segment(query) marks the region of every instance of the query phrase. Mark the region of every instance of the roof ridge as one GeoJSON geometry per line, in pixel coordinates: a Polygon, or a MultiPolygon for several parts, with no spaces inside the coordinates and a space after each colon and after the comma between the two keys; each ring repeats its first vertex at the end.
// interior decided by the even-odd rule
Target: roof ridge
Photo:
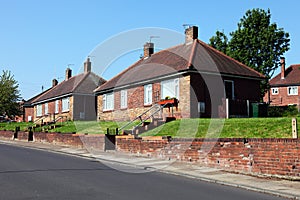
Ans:
{"type": "MultiPolygon", "coordinates": [[[[71,92],[74,92],[82,83],[86,78],[87,76],[88,78],[88,73],[82,72],[84,73],[81,73],[77,75],[72,77],[73,78],[80,77],[78,76],[83,76],[80,81],[80,78],[77,84],[76,82],[76,85],[72,88],[71,92]]],[[[70,80],[69,78],[68,81],[70,80]]]]}
{"type": "Polygon", "coordinates": [[[197,39],[193,41],[193,44],[190,56],[188,63],[187,69],[188,68],[191,66],[192,66],[192,62],[195,56],[195,52],[197,41],[199,39],[197,39]]]}
{"type": "Polygon", "coordinates": [[[209,45],[202,41],[198,39],[197,39],[199,43],[199,44],[204,45],[204,46],[209,48],[218,54],[224,56],[229,59],[246,68],[249,70],[253,71],[254,72],[260,76],[260,77],[265,78],[265,75],[264,75],[250,67],[239,61],[233,58],[218,50],[209,45]]]}

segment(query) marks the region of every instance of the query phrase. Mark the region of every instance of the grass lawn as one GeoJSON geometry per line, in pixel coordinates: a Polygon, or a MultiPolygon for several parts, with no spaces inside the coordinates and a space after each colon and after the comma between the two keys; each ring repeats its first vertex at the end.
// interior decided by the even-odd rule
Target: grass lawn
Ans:
{"type": "MultiPolygon", "coordinates": [[[[184,137],[191,138],[197,137],[198,138],[265,138],[292,138],[292,129],[291,122],[292,118],[285,117],[287,118],[235,118],[222,120],[220,119],[183,119],[170,122],[147,132],[141,135],[144,136],[170,136],[180,138],[184,137]]],[[[298,125],[298,132],[300,130],[298,125]]]]}
{"type": "Polygon", "coordinates": [[[0,130],[10,130],[14,131],[16,126],[19,126],[20,128],[20,130],[24,130],[28,128],[28,127],[33,125],[33,123],[21,122],[1,122],[0,125],[0,130]]]}
{"type": "MultiPolygon", "coordinates": [[[[243,118],[221,119],[183,119],[170,122],[147,132],[140,136],[171,136],[177,138],[220,138],[292,138],[292,129],[291,122],[292,118],[288,117],[282,118],[243,118]]],[[[114,129],[123,125],[128,122],[120,122],[122,123],[107,121],[108,122],[86,121],[67,121],[69,122],[57,123],[57,128],[49,131],[50,132],[72,133],[74,132],[78,133],[101,134],[106,133],[106,129],[109,128],[114,129]]],[[[34,124],[22,122],[20,123],[0,123],[0,130],[15,130],[15,126],[20,126],[20,130],[25,130],[28,126],[32,126],[34,124]]],[[[298,133],[300,130],[298,125],[298,127],[298,133]]],[[[298,118],[299,123],[300,118],[298,118]]]]}
{"type": "MultiPolygon", "coordinates": [[[[74,132],[79,133],[100,134],[102,134],[106,133],[107,129],[107,128],[114,129],[122,126],[128,122],[119,122],[103,121],[99,122],[95,121],[66,121],[68,122],[59,123],[61,122],[56,123],[56,128],[54,129],[49,130],[48,132],[72,133],[74,132]]],[[[20,126],[20,130],[22,131],[27,130],[29,126],[33,126],[33,123],[20,122],[16,122],[12,123],[0,123],[0,130],[10,130],[14,131],[16,126],[20,126]]],[[[41,131],[43,129],[41,128],[37,128],[37,131],[41,131]]],[[[42,128],[47,129],[47,125],[42,128]]]]}

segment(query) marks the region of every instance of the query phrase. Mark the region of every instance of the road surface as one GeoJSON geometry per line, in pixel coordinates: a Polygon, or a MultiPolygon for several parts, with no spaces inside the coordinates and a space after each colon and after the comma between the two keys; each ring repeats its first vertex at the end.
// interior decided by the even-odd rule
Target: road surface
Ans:
{"type": "MultiPolygon", "coordinates": [[[[49,152],[0,144],[0,199],[6,200],[13,199],[27,200],[38,199],[73,199],[77,200],[99,199],[104,200],[108,199],[117,200],[157,200],[161,199],[184,200],[182,199],[213,200],[219,199],[226,200],[261,200],[273,200],[282,199],[276,197],[232,187],[209,183],[183,177],[154,172],[148,173],[127,173],[115,170],[95,160],[92,160],[49,152]]],[[[131,171],[130,167],[125,171],[131,171]]]]}

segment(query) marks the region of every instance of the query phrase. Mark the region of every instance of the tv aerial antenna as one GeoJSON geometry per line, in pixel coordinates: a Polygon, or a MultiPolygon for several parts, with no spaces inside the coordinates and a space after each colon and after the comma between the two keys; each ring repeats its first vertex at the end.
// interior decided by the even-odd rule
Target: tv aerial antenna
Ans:
{"type": "Polygon", "coordinates": [[[74,64],[68,64],[67,67],[70,68],[70,66],[74,66],[74,64]]]}
{"type": "Polygon", "coordinates": [[[151,40],[155,38],[160,38],[160,36],[150,36],[149,42],[151,43],[151,40]]]}
{"type": "Polygon", "coordinates": [[[190,28],[191,27],[195,25],[196,24],[183,24],[184,29],[190,28]]]}

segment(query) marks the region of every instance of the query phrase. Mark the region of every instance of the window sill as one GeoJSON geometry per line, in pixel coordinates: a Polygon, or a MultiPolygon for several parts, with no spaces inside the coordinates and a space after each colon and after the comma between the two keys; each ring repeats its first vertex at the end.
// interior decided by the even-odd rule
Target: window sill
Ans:
{"type": "Polygon", "coordinates": [[[106,113],[113,112],[115,110],[104,110],[101,112],[106,113]]]}

